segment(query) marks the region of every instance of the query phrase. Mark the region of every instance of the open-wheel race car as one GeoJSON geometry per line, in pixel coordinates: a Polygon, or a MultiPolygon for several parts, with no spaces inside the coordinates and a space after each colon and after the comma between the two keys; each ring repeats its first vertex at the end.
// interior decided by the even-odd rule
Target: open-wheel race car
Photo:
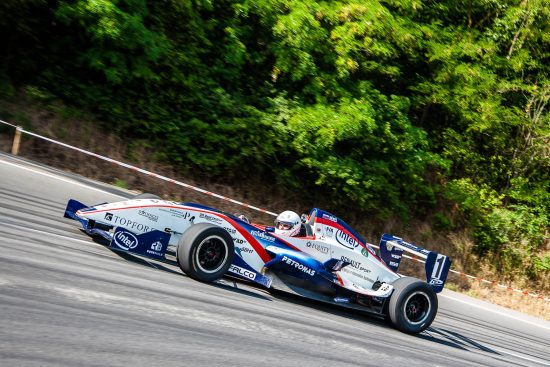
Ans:
{"type": "Polygon", "coordinates": [[[438,305],[436,293],[442,291],[451,263],[449,257],[424,249],[387,233],[381,237],[379,253],[341,219],[323,210],[314,208],[301,224],[300,236],[289,237],[276,234],[273,227],[250,223],[242,218],[198,204],[167,201],[150,194],[141,194],[130,200],[89,206],[72,199],[68,202],[64,217],[79,221],[88,234],[101,236],[108,240],[112,249],[164,261],[169,247],[175,247],[176,260],[182,270],[190,277],[199,281],[212,282],[226,275],[255,283],[265,288],[276,289],[332,304],[365,311],[386,318],[395,328],[408,333],[418,333],[428,328],[436,316],[438,305]],[[426,281],[400,275],[397,272],[404,250],[425,258],[426,281]]]}

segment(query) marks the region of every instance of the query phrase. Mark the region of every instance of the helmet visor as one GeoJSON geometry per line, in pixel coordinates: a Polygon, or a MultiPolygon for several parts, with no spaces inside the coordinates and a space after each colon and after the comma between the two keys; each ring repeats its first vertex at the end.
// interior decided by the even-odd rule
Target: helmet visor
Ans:
{"type": "Polygon", "coordinates": [[[293,226],[293,224],[288,222],[282,222],[280,221],[276,223],[276,228],[280,230],[288,230],[292,228],[293,226]]]}

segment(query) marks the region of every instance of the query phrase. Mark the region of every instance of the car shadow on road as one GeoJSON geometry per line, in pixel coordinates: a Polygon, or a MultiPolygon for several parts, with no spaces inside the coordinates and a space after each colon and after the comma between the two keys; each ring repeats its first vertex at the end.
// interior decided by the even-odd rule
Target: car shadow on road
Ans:
{"type": "Polygon", "coordinates": [[[345,318],[351,320],[358,321],[383,327],[391,328],[391,326],[385,321],[383,317],[366,311],[358,310],[344,307],[344,306],[327,303],[320,300],[306,298],[299,295],[289,293],[279,290],[273,289],[269,291],[274,298],[294,304],[298,304],[307,307],[312,308],[333,315],[345,318]]]}
{"type": "Polygon", "coordinates": [[[497,355],[501,355],[502,354],[477,342],[455,331],[451,331],[447,329],[432,326],[422,333],[417,336],[419,338],[463,350],[470,350],[473,348],[485,352],[497,355]]]}
{"type": "MultiPolygon", "coordinates": [[[[286,300],[295,304],[301,304],[308,307],[312,307],[327,313],[356,321],[389,329],[393,329],[389,322],[385,320],[383,316],[371,314],[365,311],[350,309],[342,307],[335,307],[331,304],[316,300],[308,299],[295,295],[280,291],[272,291],[269,293],[282,300],[286,300]]],[[[423,332],[415,335],[409,335],[409,337],[422,339],[431,342],[462,350],[467,351],[481,351],[501,356],[500,353],[455,331],[432,326],[423,332]]]]}
{"type": "Polygon", "coordinates": [[[256,290],[261,291],[265,291],[266,294],[270,292],[247,282],[238,280],[239,279],[224,276],[223,278],[213,283],[208,283],[211,285],[218,288],[228,290],[232,292],[241,294],[247,296],[272,302],[272,297],[267,296],[251,291],[244,289],[242,285],[249,285],[256,290]]]}

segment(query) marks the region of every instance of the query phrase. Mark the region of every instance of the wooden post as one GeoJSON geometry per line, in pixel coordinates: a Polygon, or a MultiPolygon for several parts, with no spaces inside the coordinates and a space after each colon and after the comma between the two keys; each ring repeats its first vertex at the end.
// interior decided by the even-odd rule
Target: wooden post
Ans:
{"type": "Polygon", "coordinates": [[[18,155],[20,144],[21,138],[21,134],[22,128],[20,127],[16,127],[16,129],[11,152],[14,155],[18,155]]]}

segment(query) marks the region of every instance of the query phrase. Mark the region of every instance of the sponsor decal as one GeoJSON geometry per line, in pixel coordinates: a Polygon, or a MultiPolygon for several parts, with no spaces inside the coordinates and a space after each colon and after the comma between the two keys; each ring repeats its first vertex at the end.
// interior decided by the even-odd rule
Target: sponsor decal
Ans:
{"type": "Polygon", "coordinates": [[[434,285],[442,285],[443,283],[444,282],[438,279],[431,279],[429,283],[429,284],[434,285]]]}
{"type": "Polygon", "coordinates": [[[204,213],[200,213],[200,218],[201,218],[213,223],[220,224],[222,223],[222,219],[214,216],[209,215],[204,213]]]}
{"type": "Polygon", "coordinates": [[[229,269],[230,272],[237,274],[248,279],[253,280],[256,278],[256,274],[253,272],[243,268],[235,265],[231,265],[229,269]]]}
{"type": "Polygon", "coordinates": [[[248,253],[252,253],[255,252],[251,249],[247,247],[243,247],[245,246],[238,248],[240,252],[248,253]]]}
{"type": "Polygon", "coordinates": [[[195,218],[191,213],[190,213],[181,209],[171,208],[159,208],[160,211],[168,213],[170,216],[175,217],[181,219],[188,219],[192,224],[195,218]]]}
{"type": "Polygon", "coordinates": [[[150,213],[143,210],[139,210],[138,213],[138,215],[145,217],[150,220],[154,222],[157,222],[158,220],[158,216],[150,213]]]}
{"type": "Polygon", "coordinates": [[[242,253],[252,254],[254,251],[248,247],[244,246],[240,247],[236,247],[235,249],[238,254],[242,257],[242,253]]]}
{"type": "Polygon", "coordinates": [[[161,256],[163,255],[162,252],[163,244],[159,241],[152,243],[151,248],[146,251],[148,254],[152,254],[157,256],[161,256]]]}
{"type": "Polygon", "coordinates": [[[231,234],[235,234],[236,232],[236,230],[232,228],[228,227],[223,227],[223,229],[227,231],[227,232],[231,234]]]}
{"type": "Polygon", "coordinates": [[[152,230],[152,228],[147,225],[142,224],[132,220],[114,215],[110,213],[106,213],[105,218],[105,219],[110,221],[114,223],[115,225],[119,226],[123,226],[129,229],[140,232],[148,232],[152,230]]]}
{"type": "Polygon", "coordinates": [[[288,256],[283,256],[282,261],[283,262],[287,263],[287,264],[295,267],[295,268],[300,270],[310,275],[310,276],[314,276],[316,272],[315,270],[311,269],[304,265],[294,260],[287,257],[288,256]]]}
{"type": "Polygon", "coordinates": [[[389,285],[384,283],[378,290],[378,291],[385,292],[386,292],[390,290],[390,286],[389,285]]]}
{"type": "Polygon", "coordinates": [[[324,254],[328,254],[330,250],[329,246],[323,245],[318,243],[314,243],[314,242],[309,241],[305,244],[308,248],[312,248],[324,254]]]}
{"type": "Polygon", "coordinates": [[[341,256],[341,260],[345,262],[350,263],[350,266],[356,269],[364,272],[369,273],[372,271],[362,266],[360,262],[358,261],[351,260],[351,259],[345,256],[341,256]]]}
{"type": "Polygon", "coordinates": [[[332,238],[334,235],[334,228],[326,226],[325,227],[325,236],[328,237],[332,238]]]}
{"type": "Polygon", "coordinates": [[[344,246],[348,248],[353,249],[359,246],[359,242],[358,242],[350,235],[348,233],[341,230],[337,230],[336,234],[336,238],[337,242],[344,246]]]}
{"type": "Polygon", "coordinates": [[[239,238],[233,237],[232,238],[234,242],[235,243],[240,244],[244,244],[245,242],[244,240],[239,238]]]}
{"type": "Polygon", "coordinates": [[[392,258],[397,259],[401,259],[401,255],[399,254],[393,254],[392,252],[391,256],[392,258]]]}
{"type": "MultiPolygon", "coordinates": [[[[238,255],[242,257],[243,255],[242,253],[252,254],[254,251],[248,247],[244,246],[240,247],[235,247],[235,251],[236,251],[238,255]]],[[[244,242],[243,240],[242,242],[244,242]]]]}
{"type": "Polygon", "coordinates": [[[365,280],[369,282],[374,283],[375,281],[376,280],[372,279],[365,275],[352,270],[347,267],[346,267],[342,269],[342,272],[350,274],[357,277],[365,280]]]}
{"type": "Polygon", "coordinates": [[[275,241],[275,238],[271,236],[266,234],[265,232],[254,230],[253,229],[250,233],[254,236],[266,241],[273,242],[275,241]]]}
{"type": "Polygon", "coordinates": [[[117,246],[124,250],[129,250],[133,249],[138,246],[138,241],[136,237],[131,233],[121,230],[122,231],[118,231],[114,237],[114,241],[117,246]]]}
{"type": "Polygon", "coordinates": [[[334,302],[341,303],[350,303],[350,299],[346,297],[336,297],[332,300],[334,300],[334,302]]]}
{"type": "Polygon", "coordinates": [[[341,256],[341,260],[345,262],[350,263],[350,266],[355,267],[353,268],[359,269],[360,267],[360,263],[357,261],[352,260],[345,256],[341,256]]]}
{"type": "Polygon", "coordinates": [[[334,215],[329,215],[325,213],[323,213],[322,218],[327,219],[331,221],[336,222],[338,221],[337,217],[333,216],[334,215]]]}
{"type": "Polygon", "coordinates": [[[391,261],[390,260],[389,265],[395,267],[399,266],[399,263],[391,261]]]}
{"type": "Polygon", "coordinates": [[[362,248],[361,250],[361,254],[366,257],[370,256],[369,255],[369,253],[367,249],[366,248],[362,248]]]}
{"type": "Polygon", "coordinates": [[[151,249],[155,251],[161,251],[163,246],[161,242],[159,241],[156,242],[151,245],[151,249]]]}

